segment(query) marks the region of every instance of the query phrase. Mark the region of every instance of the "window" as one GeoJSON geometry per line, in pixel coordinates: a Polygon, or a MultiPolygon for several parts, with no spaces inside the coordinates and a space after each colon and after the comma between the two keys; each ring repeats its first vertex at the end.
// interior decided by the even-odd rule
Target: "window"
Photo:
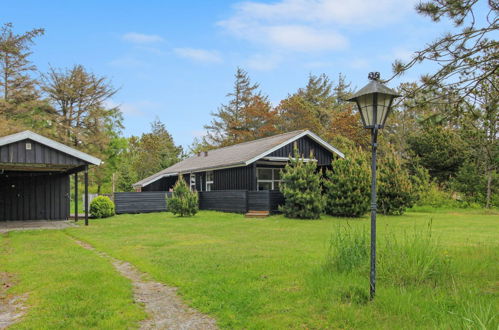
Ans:
{"type": "Polygon", "coordinates": [[[280,173],[281,169],[279,168],[257,168],[257,190],[278,190],[280,182],[282,181],[280,177],[280,173]]]}
{"type": "Polygon", "coordinates": [[[196,175],[193,173],[191,173],[190,176],[190,189],[193,191],[197,190],[196,189],[196,175]]]}
{"type": "Polygon", "coordinates": [[[213,171],[207,171],[206,174],[206,191],[212,191],[214,182],[214,176],[213,171]]]}

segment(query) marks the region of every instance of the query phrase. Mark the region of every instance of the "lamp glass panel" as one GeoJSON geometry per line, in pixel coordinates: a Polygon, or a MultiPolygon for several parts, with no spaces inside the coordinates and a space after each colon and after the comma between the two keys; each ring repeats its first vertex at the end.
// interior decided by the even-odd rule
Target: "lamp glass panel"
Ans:
{"type": "Polygon", "coordinates": [[[358,101],[360,108],[361,115],[364,119],[365,125],[369,126],[373,125],[373,94],[369,94],[365,95],[359,96],[358,101]]]}
{"type": "Polygon", "coordinates": [[[376,124],[381,125],[383,124],[386,118],[390,103],[392,96],[387,94],[378,94],[377,116],[376,123],[376,124]]]}

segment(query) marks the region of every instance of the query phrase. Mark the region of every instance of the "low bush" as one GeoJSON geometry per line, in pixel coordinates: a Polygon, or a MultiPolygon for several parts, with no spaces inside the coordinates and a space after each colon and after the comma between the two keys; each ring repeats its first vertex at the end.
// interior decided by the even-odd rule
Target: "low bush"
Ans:
{"type": "Polygon", "coordinates": [[[199,204],[198,195],[195,191],[191,191],[182,176],[180,176],[176,183],[173,189],[172,197],[167,198],[167,209],[175,215],[184,216],[193,216],[198,212],[199,208],[199,204]]]}
{"type": "Polygon", "coordinates": [[[430,182],[428,189],[425,194],[421,196],[421,197],[416,204],[418,206],[429,206],[437,208],[452,208],[460,206],[458,202],[452,198],[452,194],[442,189],[438,186],[436,182],[430,182]]]}
{"type": "Polygon", "coordinates": [[[90,208],[89,209],[90,215],[94,218],[104,218],[112,216],[115,214],[115,206],[113,202],[109,197],[105,196],[96,196],[98,197],[94,198],[90,204],[90,208]]]}

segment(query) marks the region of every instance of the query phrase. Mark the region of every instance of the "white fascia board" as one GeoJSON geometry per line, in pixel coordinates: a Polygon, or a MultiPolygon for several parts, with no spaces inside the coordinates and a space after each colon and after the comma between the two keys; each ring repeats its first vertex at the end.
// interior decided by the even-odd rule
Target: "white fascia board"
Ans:
{"type": "Polygon", "coordinates": [[[47,146],[80,159],[85,161],[94,165],[101,165],[101,160],[97,158],[58,142],[35,133],[30,131],[24,131],[22,132],[0,138],[0,146],[1,146],[21,141],[27,139],[29,139],[47,146]]]}
{"type": "Polygon", "coordinates": [[[132,187],[136,188],[137,187],[142,187],[150,184],[162,178],[166,177],[175,176],[179,174],[180,173],[168,173],[160,175],[159,175],[156,177],[152,178],[149,180],[142,183],[139,183],[140,181],[134,184],[132,184],[132,187]]]}
{"type": "MultiPolygon", "coordinates": [[[[289,161],[289,157],[264,157],[261,159],[275,162],[287,162],[289,161]]],[[[317,161],[316,159],[306,158],[301,158],[299,159],[305,162],[309,162],[311,161],[315,162],[317,161]]]]}
{"type": "Polygon", "coordinates": [[[308,130],[303,132],[276,146],[257,156],[247,161],[246,162],[246,166],[266,156],[290,143],[294,142],[302,137],[307,135],[328,150],[336,154],[342,158],[344,158],[344,154],[323,140],[315,134],[308,130]]]}
{"type": "Polygon", "coordinates": [[[317,135],[314,133],[310,131],[307,131],[308,135],[314,140],[328,150],[335,153],[342,158],[345,158],[345,155],[340,151],[322,139],[317,135]]]}

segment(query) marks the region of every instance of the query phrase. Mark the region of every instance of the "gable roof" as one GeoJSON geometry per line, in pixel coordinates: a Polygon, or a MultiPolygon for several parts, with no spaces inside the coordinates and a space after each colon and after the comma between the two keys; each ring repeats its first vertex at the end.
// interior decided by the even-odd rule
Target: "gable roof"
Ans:
{"type": "Polygon", "coordinates": [[[2,137],[0,137],[0,146],[6,145],[20,141],[24,140],[29,139],[57,150],[87,162],[94,165],[101,165],[101,160],[97,158],[63,144],[30,131],[26,130],[18,133],[2,137]]]}
{"type": "Polygon", "coordinates": [[[229,167],[246,166],[282,147],[299,139],[304,136],[308,136],[329,151],[338,155],[343,158],[344,154],[326,142],[309,130],[299,130],[263,138],[209,151],[207,156],[193,156],[155,174],[133,184],[134,187],[142,187],[164,177],[176,175],[180,173],[193,172],[197,172],[205,170],[211,170],[229,167]]]}

